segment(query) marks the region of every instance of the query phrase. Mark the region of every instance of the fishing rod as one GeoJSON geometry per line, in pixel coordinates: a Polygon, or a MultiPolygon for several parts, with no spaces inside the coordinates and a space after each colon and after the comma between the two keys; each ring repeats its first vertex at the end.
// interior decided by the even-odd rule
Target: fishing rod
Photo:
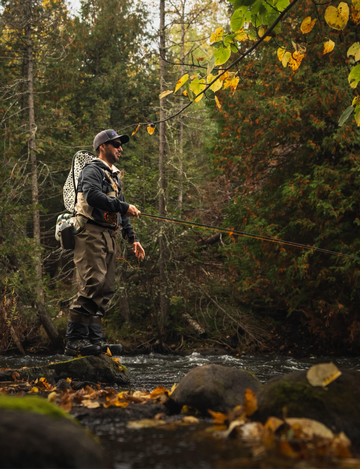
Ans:
{"type": "Polygon", "coordinates": [[[187,226],[194,227],[204,228],[223,233],[229,234],[230,236],[235,235],[250,238],[287,245],[304,249],[321,252],[333,255],[344,257],[355,260],[360,260],[360,258],[358,257],[342,253],[304,244],[288,241],[273,237],[249,233],[236,230],[228,229],[209,225],[186,221],[182,220],[144,213],[140,213],[140,217],[144,217],[159,220],[187,226]]]}

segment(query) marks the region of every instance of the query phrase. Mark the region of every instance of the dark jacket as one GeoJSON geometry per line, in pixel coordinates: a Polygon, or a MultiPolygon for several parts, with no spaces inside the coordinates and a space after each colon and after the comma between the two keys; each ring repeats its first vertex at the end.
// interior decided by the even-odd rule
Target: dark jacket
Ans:
{"type": "Polygon", "coordinates": [[[114,230],[117,226],[122,227],[122,233],[124,238],[128,238],[129,242],[138,241],[130,222],[129,217],[125,216],[129,206],[125,201],[124,195],[121,191],[121,183],[118,176],[119,170],[112,171],[104,162],[99,159],[95,159],[84,167],[79,176],[77,190],[77,196],[75,210],[77,216],[79,215],[89,220],[88,222],[97,224],[114,230]]]}

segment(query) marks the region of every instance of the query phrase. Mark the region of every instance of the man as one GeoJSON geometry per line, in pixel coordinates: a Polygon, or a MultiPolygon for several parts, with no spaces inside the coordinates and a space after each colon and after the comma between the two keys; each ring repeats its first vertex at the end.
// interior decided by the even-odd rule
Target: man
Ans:
{"type": "Polygon", "coordinates": [[[113,354],[117,354],[121,352],[123,346],[106,344],[103,338],[101,322],[106,306],[114,293],[115,283],[116,242],[115,236],[118,227],[122,227],[122,234],[132,245],[133,251],[138,258],[144,259],[145,252],[132,228],[129,217],[138,217],[140,213],[136,207],[125,202],[119,178],[119,170],[113,165],[120,160],[123,145],[129,141],[128,135],[118,135],[112,128],[96,134],[93,145],[98,157],[84,167],[79,177],[77,189],[75,210],[77,222],[82,228],[75,237],[74,262],[78,272],[79,280],[79,291],[70,308],[70,314],[67,327],[66,338],[65,354],[73,356],[98,354],[102,352],[106,352],[108,347],[113,354]]]}

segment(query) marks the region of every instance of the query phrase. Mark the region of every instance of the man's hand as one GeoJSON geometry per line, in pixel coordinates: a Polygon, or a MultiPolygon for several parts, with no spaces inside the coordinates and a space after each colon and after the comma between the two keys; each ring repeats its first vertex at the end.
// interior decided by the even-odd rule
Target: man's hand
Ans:
{"type": "Polygon", "coordinates": [[[143,260],[145,256],[145,252],[143,248],[139,242],[134,242],[132,245],[133,249],[133,253],[134,252],[136,257],[142,260],[143,260]]]}
{"type": "Polygon", "coordinates": [[[140,213],[140,212],[135,206],[131,205],[130,204],[128,211],[126,212],[126,216],[137,217],[139,217],[140,213]]]}

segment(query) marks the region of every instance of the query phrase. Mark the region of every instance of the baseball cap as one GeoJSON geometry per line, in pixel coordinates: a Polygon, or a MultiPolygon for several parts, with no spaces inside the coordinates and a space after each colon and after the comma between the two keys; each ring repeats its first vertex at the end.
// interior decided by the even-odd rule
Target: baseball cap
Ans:
{"type": "Polygon", "coordinates": [[[93,142],[93,146],[95,150],[102,144],[115,139],[120,138],[121,143],[124,144],[128,142],[129,142],[129,136],[127,135],[118,135],[117,132],[112,129],[108,129],[102,131],[96,135],[93,142]]]}

